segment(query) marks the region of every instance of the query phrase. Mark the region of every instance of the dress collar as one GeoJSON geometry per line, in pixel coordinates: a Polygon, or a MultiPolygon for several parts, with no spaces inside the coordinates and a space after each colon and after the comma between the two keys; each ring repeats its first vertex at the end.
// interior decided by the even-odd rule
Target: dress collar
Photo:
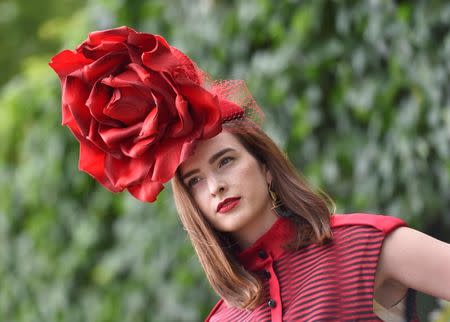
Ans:
{"type": "Polygon", "coordinates": [[[258,240],[249,247],[242,251],[237,253],[237,259],[247,270],[256,270],[260,269],[266,265],[268,261],[272,261],[276,260],[283,255],[286,251],[284,247],[292,238],[295,232],[295,227],[291,220],[284,217],[278,217],[275,222],[268,231],[263,234],[258,240]]]}

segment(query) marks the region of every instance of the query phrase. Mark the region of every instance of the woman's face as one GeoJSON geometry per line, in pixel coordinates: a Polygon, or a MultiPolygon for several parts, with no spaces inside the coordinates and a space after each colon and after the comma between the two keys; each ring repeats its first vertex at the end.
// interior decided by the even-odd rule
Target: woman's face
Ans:
{"type": "Polygon", "coordinates": [[[231,233],[242,246],[247,246],[254,241],[272,225],[276,218],[275,214],[271,210],[271,201],[268,191],[268,185],[272,178],[270,172],[251,155],[233,134],[222,130],[220,134],[208,140],[200,141],[193,155],[179,166],[181,178],[205,217],[217,230],[231,233]]]}

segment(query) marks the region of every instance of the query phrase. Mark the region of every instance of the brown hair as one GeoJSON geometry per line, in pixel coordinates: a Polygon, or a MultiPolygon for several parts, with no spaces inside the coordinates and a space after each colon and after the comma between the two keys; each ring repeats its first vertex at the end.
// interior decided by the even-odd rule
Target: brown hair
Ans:
{"type": "MultiPolygon", "coordinates": [[[[276,191],[283,205],[284,212],[289,214],[289,218],[297,228],[296,238],[286,247],[290,249],[297,249],[302,246],[313,243],[324,243],[331,238],[330,220],[332,200],[322,192],[316,194],[298,173],[284,154],[277,146],[260,128],[249,121],[241,120],[234,120],[223,124],[223,130],[233,134],[253,157],[266,166],[272,175],[272,190],[276,191]]],[[[190,238],[199,260],[212,287],[216,292],[228,305],[244,309],[253,309],[260,305],[264,298],[263,285],[261,279],[238,263],[233,251],[231,241],[227,235],[216,230],[203,216],[177,172],[176,176],[172,180],[172,185],[175,202],[181,221],[190,238]]]]}

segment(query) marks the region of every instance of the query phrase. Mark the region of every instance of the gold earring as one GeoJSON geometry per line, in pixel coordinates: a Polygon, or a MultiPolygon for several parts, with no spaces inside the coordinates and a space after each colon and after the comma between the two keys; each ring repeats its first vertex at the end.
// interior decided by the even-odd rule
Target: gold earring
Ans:
{"type": "Polygon", "coordinates": [[[271,198],[272,204],[272,208],[270,209],[275,209],[281,206],[282,204],[282,203],[275,191],[272,190],[272,183],[270,183],[269,188],[269,194],[271,198]]]}

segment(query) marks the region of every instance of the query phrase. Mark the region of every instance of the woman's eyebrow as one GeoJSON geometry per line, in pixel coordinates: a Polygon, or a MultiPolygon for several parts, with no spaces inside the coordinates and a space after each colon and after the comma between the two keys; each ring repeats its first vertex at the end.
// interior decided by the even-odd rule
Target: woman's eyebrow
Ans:
{"type": "Polygon", "coordinates": [[[234,149],[230,148],[226,148],[222,150],[221,150],[213,155],[209,160],[209,164],[213,164],[216,160],[226,153],[230,151],[235,151],[234,149]]]}
{"type": "MultiPolygon", "coordinates": [[[[213,164],[216,160],[226,153],[232,151],[236,151],[232,148],[224,148],[216,153],[210,158],[208,162],[209,164],[213,164]]],[[[188,177],[200,171],[198,170],[200,169],[194,169],[181,176],[181,178],[183,181],[188,177]]]]}

